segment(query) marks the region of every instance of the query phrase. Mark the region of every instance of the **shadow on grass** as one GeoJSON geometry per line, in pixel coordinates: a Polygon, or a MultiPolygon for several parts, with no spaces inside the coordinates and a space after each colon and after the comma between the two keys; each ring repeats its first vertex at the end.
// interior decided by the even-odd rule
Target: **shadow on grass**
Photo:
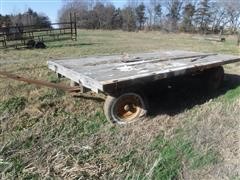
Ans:
{"type": "Polygon", "coordinates": [[[76,98],[88,100],[93,100],[97,102],[101,103],[105,101],[104,98],[94,96],[82,94],[74,94],[73,97],[76,98]]]}
{"type": "Polygon", "coordinates": [[[80,47],[85,46],[98,45],[103,43],[75,43],[67,44],[69,43],[65,43],[61,44],[49,45],[48,48],[56,48],[71,47],[80,47]]]}
{"type": "Polygon", "coordinates": [[[194,106],[203,104],[211,99],[213,99],[225,94],[227,92],[232,89],[234,89],[240,86],[240,76],[231,74],[225,74],[224,81],[222,85],[217,91],[213,92],[208,91],[206,87],[203,83],[203,80],[190,77],[180,77],[173,79],[169,81],[165,81],[158,83],[150,84],[147,89],[144,90],[145,94],[149,101],[150,116],[155,116],[161,114],[167,114],[173,116],[186,110],[193,108],[194,106]],[[163,87],[167,87],[164,90],[163,87]]]}
{"type": "Polygon", "coordinates": [[[46,48],[29,48],[25,46],[18,46],[17,48],[13,47],[4,48],[0,47],[0,50],[7,51],[5,52],[11,51],[15,51],[13,50],[17,51],[22,50],[20,51],[27,50],[41,50],[51,48],[57,48],[72,47],[80,47],[84,46],[99,45],[104,44],[102,43],[64,43],[64,42],[60,44],[54,44],[50,45],[46,42],[45,41],[46,48]]]}

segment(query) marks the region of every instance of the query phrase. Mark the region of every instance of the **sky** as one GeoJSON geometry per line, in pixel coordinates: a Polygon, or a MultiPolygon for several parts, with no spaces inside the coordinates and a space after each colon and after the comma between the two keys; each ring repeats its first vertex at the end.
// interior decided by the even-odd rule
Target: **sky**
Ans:
{"type": "MultiPolygon", "coordinates": [[[[4,15],[7,14],[14,14],[21,13],[25,12],[28,8],[32,8],[35,11],[39,13],[43,13],[48,16],[53,23],[56,22],[57,22],[58,18],[57,13],[58,15],[58,12],[61,8],[63,4],[63,1],[61,0],[0,0],[0,14],[4,15]]],[[[126,3],[126,0],[112,0],[113,4],[117,7],[121,7],[122,5],[126,3]]]]}

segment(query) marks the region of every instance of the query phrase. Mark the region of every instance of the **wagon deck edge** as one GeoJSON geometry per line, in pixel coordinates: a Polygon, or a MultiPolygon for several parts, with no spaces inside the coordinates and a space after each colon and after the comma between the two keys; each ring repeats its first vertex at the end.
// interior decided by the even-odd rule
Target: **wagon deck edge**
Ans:
{"type": "Polygon", "coordinates": [[[75,71],[57,63],[57,61],[48,61],[48,67],[56,73],[68,78],[73,81],[78,83],[82,86],[92,90],[93,91],[97,93],[100,91],[105,92],[111,92],[119,88],[127,86],[131,86],[135,84],[143,83],[172,77],[192,73],[199,71],[201,71],[215,67],[237,62],[240,61],[240,57],[236,56],[231,56],[235,58],[233,58],[228,60],[219,61],[204,63],[204,64],[200,62],[200,63],[194,65],[190,64],[183,67],[177,67],[174,69],[162,70],[160,71],[137,75],[127,78],[129,79],[123,78],[116,79],[104,81],[99,81],[92,78],[81,73],[75,71]]]}

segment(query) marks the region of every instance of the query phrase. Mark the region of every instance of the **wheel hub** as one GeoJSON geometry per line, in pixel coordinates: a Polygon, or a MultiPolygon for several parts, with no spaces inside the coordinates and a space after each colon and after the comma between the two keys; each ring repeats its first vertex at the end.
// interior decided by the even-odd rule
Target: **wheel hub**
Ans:
{"type": "Polygon", "coordinates": [[[124,122],[129,122],[133,120],[139,116],[141,112],[142,106],[141,100],[140,100],[138,96],[132,95],[126,95],[126,96],[119,98],[115,105],[115,109],[114,109],[116,116],[124,122]]]}

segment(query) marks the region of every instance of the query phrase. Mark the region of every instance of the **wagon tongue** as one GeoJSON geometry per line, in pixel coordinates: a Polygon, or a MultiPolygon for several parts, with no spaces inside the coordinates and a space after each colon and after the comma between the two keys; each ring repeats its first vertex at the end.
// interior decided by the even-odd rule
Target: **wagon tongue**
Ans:
{"type": "Polygon", "coordinates": [[[32,79],[27,78],[12,74],[8,72],[2,71],[0,71],[0,78],[7,78],[15,80],[24,82],[37,85],[41,86],[45,86],[46,87],[59,89],[69,92],[79,92],[81,89],[78,87],[72,87],[60,84],[53,83],[45,81],[38,80],[32,79]]]}

